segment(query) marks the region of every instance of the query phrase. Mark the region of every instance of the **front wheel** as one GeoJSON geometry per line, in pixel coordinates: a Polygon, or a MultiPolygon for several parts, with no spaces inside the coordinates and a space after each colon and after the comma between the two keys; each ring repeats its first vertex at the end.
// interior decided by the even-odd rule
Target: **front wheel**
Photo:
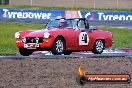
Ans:
{"type": "Polygon", "coordinates": [[[33,52],[34,51],[23,48],[20,48],[19,50],[20,54],[24,56],[28,56],[32,54],[33,52]]]}
{"type": "Polygon", "coordinates": [[[94,44],[93,51],[91,51],[95,54],[101,54],[103,52],[104,48],[104,41],[102,40],[96,40],[94,44]]]}
{"type": "Polygon", "coordinates": [[[63,38],[56,38],[53,44],[53,46],[51,50],[52,54],[56,55],[60,55],[64,53],[65,49],[65,42],[63,38]]]}

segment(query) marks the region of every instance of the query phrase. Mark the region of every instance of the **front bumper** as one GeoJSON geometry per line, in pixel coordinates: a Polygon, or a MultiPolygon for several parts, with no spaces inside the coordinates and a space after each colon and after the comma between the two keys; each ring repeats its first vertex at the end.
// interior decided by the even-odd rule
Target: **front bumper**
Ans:
{"type": "Polygon", "coordinates": [[[40,43],[24,43],[23,44],[22,39],[16,39],[16,45],[18,48],[22,48],[33,49],[42,49],[51,48],[53,43],[53,40],[51,39],[44,39],[44,42],[40,43]],[[35,45],[35,46],[34,47],[34,45],[35,45]]]}

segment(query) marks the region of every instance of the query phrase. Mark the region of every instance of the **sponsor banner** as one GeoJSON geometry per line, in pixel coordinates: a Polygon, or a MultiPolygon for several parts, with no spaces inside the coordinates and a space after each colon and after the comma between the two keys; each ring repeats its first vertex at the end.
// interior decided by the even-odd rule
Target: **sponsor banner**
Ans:
{"type": "Polygon", "coordinates": [[[41,22],[42,23],[50,19],[53,19],[57,16],[62,16],[63,18],[64,14],[64,10],[34,10],[20,9],[12,9],[0,8],[0,21],[10,21],[25,22],[32,22],[30,23],[35,22],[37,23],[41,22]]]}
{"type": "Polygon", "coordinates": [[[64,17],[67,18],[82,18],[81,12],[79,11],[65,11],[65,13],[64,17]]]}
{"type": "Polygon", "coordinates": [[[132,21],[132,12],[110,12],[106,11],[102,12],[96,11],[72,11],[56,10],[36,10],[20,9],[14,9],[0,8],[0,21],[11,21],[22,22],[39,23],[48,23],[46,22],[50,19],[54,19],[58,16],[69,18],[80,18],[84,17],[90,20],[97,21],[132,21]]]}
{"type": "Polygon", "coordinates": [[[80,11],[83,18],[84,17],[90,19],[88,20],[93,20],[106,21],[132,21],[132,12],[111,12],[105,11],[105,12],[91,11],[92,12],[84,11],[80,11]]]}

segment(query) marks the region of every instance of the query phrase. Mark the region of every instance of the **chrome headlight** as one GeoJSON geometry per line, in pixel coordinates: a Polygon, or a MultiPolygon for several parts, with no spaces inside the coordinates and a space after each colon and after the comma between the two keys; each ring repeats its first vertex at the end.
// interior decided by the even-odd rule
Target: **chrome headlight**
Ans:
{"type": "Polygon", "coordinates": [[[46,32],[45,34],[44,32],[44,38],[49,38],[50,37],[50,33],[46,32]]]}
{"type": "Polygon", "coordinates": [[[15,33],[15,38],[20,38],[20,33],[18,32],[15,33]]]}

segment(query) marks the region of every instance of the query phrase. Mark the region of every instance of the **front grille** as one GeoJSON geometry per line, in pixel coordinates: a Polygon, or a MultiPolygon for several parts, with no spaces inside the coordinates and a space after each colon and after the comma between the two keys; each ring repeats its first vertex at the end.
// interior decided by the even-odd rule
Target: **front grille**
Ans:
{"type": "MultiPolygon", "coordinates": [[[[37,43],[37,38],[35,37],[30,37],[26,38],[26,43],[37,43]]],[[[38,39],[38,43],[43,43],[43,37],[39,37],[38,39]]]]}
{"type": "Polygon", "coordinates": [[[36,39],[31,37],[30,38],[26,38],[26,43],[36,43],[36,39]]]}
{"type": "Polygon", "coordinates": [[[43,43],[44,41],[43,37],[39,37],[39,43],[43,43]]]}

